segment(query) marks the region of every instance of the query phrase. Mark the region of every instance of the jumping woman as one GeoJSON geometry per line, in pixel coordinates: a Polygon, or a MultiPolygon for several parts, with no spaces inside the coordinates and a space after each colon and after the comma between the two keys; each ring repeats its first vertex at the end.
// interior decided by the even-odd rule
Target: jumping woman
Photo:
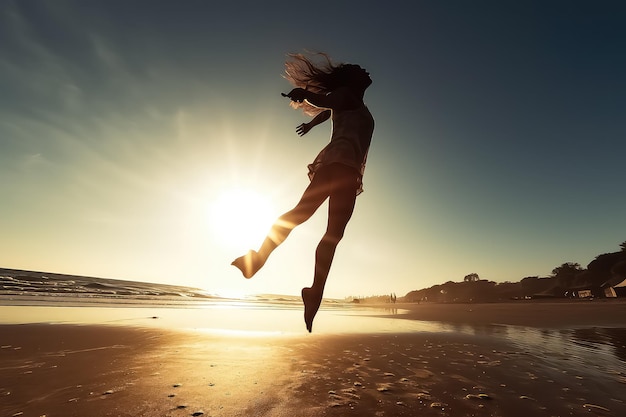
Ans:
{"type": "Polygon", "coordinates": [[[313,162],[308,166],[310,182],[296,206],[277,219],[258,251],[252,250],[231,262],[249,279],[264,265],[272,251],[283,242],[294,228],[309,219],[325,200],[329,198],[327,230],[316,248],[314,277],[312,286],[303,288],[301,293],[304,305],[304,317],[307,329],[311,333],[313,320],[321,304],[324,289],[336,248],[355,207],[356,196],[362,192],[362,178],[374,127],[374,119],[364,103],[364,94],[372,82],[368,72],[358,65],[333,63],[325,53],[316,54],[318,60],[304,54],[290,54],[285,66],[285,77],[295,88],[283,96],[290,98],[292,107],[299,109],[313,118],[310,122],[299,125],[296,129],[298,135],[303,136],[315,126],[332,118],[332,132],[330,143],[322,149],[313,162]]]}

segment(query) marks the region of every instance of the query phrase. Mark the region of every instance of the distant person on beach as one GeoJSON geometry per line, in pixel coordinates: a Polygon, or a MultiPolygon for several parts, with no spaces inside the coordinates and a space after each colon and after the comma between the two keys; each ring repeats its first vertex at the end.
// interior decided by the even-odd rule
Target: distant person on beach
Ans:
{"type": "Polygon", "coordinates": [[[285,66],[285,77],[295,88],[283,96],[290,98],[292,107],[302,109],[304,113],[313,117],[311,121],[297,126],[296,131],[301,137],[319,124],[332,118],[332,132],[330,142],[308,167],[310,182],[296,206],[277,219],[258,251],[252,250],[231,262],[249,279],[264,265],[272,251],[283,242],[294,228],[309,219],[325,200],[329,199],[327,230],[316,248],[313,286],[303,288],[301,293],[304,305],[304,317],[307,329],[311,333],[313,320],[321,304],[324,289],[336,248],[355,207],[356,196],[362,192],[362,178],[374,127],[374,119],[364,103],[364,94],[372,82],[368,72],[355,64],[333,63],[328,55],[321,53],[313,55],[290,54],[285,66]]]}

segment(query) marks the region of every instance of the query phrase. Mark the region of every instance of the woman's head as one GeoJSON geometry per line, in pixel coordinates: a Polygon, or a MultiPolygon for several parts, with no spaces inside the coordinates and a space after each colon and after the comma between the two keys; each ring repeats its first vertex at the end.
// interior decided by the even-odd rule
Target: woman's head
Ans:
{"type": "MultiPolygon", "coordinates": [[[[326,94],[342,87],[346,87],[354,89],[357,94],[362,94],[372,82],[368,72],[357,65],[340,63],[337,64],[333,63],[328,55],[323,53],[318,53],[309,55],[299,54],[289,54],[288,59],[285,64],[285,78],[295,87],[303,88],[318,94],[326,94]]],[[[306,108],[311,106],[304,102],[302,103],[293,103],[294,106],[301,108],[307,113],[315,113],[319,111],[306,108]]]]}
{"type": "Polygon", "coordinates": [[[335,77],[339,86],[344,86],[356,89],[357,90],[364,90],[371,85],[372,81],[367,71],[358,65],[352,64],[341,64],[335,71],[335,77]]]}

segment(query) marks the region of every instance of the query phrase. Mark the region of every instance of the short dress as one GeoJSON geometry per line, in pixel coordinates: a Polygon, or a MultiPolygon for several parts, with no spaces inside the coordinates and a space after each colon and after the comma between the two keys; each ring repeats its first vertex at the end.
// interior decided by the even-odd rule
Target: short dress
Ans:
{"type": "Polygon", "coordinates": [[[363,105],[357,109],[341,111],[333,111],[332,116],[333,129],[330,143],[322,149],[313,162],[308,165],[309,172],[308,176],[312,180],[315,174],[321,167],[336,163],[340,163],[355,168],[359,174],[356,194],[359,195],[363,190],[362,178],[364,173],[367,156],[374,129],[374,119],[366,106],[363,105]]]}

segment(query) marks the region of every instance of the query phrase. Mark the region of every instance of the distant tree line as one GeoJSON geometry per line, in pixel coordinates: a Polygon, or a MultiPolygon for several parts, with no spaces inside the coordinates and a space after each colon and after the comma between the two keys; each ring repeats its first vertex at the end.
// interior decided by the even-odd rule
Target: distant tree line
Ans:
{"type": "Polygon", "coordinates": [[[404,297],[399,300],[403,302],[488,302],[509,299],[519,297],[521,286],[519,282],[515,283],[510,282],[498,283],[491,281],[478,279],[480,280],[472,281],[455,282],[451,281],[425,289],[410,292],[404,297]]]}
{"type": "Polygon", "coordinates": [[[509,282],[499,283],[481,279],[477,273],[471,273],[465,276],[462,282],[455,282],[451,281],[425,289],[410,292],[399,301],[410,302],[430,301],[437,302],[485,302],[509,299],[537,298],[546,297],[569,297],[578,290],[588,289],[596,296],[603,296],[604,288],[616,285],[626,279],[626,241],[620,244],[620,251],[598,255],[584,269],[580,264],[573,262],[566,262],[554,268],[551,275],[546,277],[531,276],[523,278],[520,282],[509,282]]]}

